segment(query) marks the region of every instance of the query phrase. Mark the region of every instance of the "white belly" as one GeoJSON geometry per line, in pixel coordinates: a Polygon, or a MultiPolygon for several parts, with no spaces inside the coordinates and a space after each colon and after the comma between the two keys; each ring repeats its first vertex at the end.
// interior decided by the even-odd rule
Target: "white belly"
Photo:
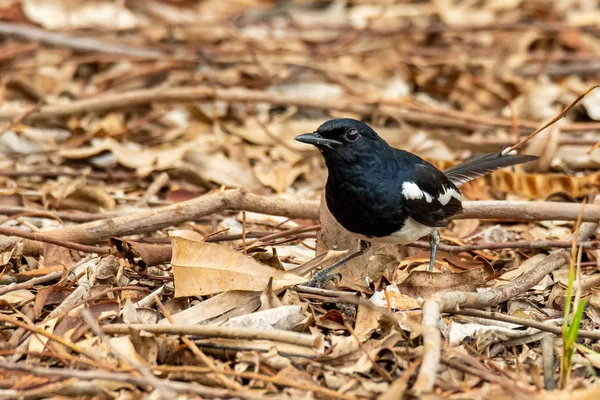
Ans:
{"type": "Polygon", "coordinates": [[[402,228],[388,236],[384,237],[366,237],[362,235],[357,235],[362,239],[373,243],[392,244],[401,244],[403,245],[411,243],[427,235],[432,232],[434,228],[422,224],[409,217],[402,228]]]}

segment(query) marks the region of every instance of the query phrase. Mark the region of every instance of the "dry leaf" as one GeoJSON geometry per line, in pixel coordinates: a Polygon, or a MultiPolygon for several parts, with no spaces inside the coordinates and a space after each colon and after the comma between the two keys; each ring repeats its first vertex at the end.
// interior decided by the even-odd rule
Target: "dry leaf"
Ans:
{"type": "Polygon", "coordinates": [[[266,310],[256,312],[233,318],[223,324],[224,327],[241,328],[271,329],[290,330],[304,320],[305,316],[300,306],[291,305],[293,306],[282,306],[266,310]]]}
{"type": "Polygon", "coordinates": [[[371,302],[377,306],[387,308],[388,306],[393,309],[402,311],[420,308],[418,301],[414,298],[400,292],[399,288],[394,285],[388,285],[385,290],[381,290],[374,293],[369,300],[371,302]]]}
{"type": "Polygon", "coordinates": [[[186,152],[190,149],[191,143],[182,143],[175,146],[166,146],[143,148],[133,144],[122,144],[111,138],[104,138],[106,139],[94,141],[92,146],[69,149],[60,149],[59,155],[67,159],[80,160],[96,156],[104,152],[109,151],[118,163],[128,168],[135,169],[141,175],[146,175],[154,171],[159,171],[178,166],[182,161],[186,152]],[[131,154],[135,154],[134,158],[131,154]]]}
{"type": "Polygon", "coordinates": [[[295,274],[279,271],[259,263],[252,258],[237,252],[226,246],[203,242],[202,237],[193,231],[170,231],[173,249],[172,262],[176,296],[196,296],[212,294],[233,290],[262,291],[267,287],[269,280],[273,278],[273,290],[303,283],[307,280],[295,274]]]}
{"type": "Polygon", "coordinates": [[[62,1],[48,0],[23,0],[22,4],[24,13],[33,21],[49,29],[74,29],[79,28],[102,27],[112,29],[131,29],[137,26],[136,18],[132,12],[116,3],[111,1],[105,1],[97,0],[93,1],[75,0],[62,1]]]}
{"type": "Polygon", "coordinates": [[[428,297],[440,292],[453,290],[462,291],[475,291],[476,288],[486,284],[485,273],[484,268],[477,268],[458,273],[433,273],[426,271],[413,271],[401,282],[397,284],[400,292],[414,298],[421,297],[428,297]]]}
{"type": "MultiPolygon", "coordinates": [[[[189,308],[173,315],[174,323],[178,325],[195,325],[217,317],[237,307],[241,304],[253,304],[255,309],[260,306],[259,296],[261,294],[257,292],[231,291],[219,294],[189,308]]],[[[170,324],[166,319],[159,322],[161,324],[170,324]]]]}
{"type": "Polygon", "coordinates": [[[20,290],[15,290],[4,294],[0,296],[0,302],[5,302],[11,305],[15,306],[19,306],[24,303],[32,300],[36,297],[33,293],[28,290],[24,289],[18,289],[20,290]]]}

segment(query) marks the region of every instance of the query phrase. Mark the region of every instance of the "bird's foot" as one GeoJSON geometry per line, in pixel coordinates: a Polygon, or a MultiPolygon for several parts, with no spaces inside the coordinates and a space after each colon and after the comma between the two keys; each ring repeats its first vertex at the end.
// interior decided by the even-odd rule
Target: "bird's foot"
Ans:
{"type": "Polygon", "coordinates": [[[341,273],[330,273],[334,270],[350,260],[359,256],[365,253],[370,247],[370,243],[361,240],[359,246],[359,250],[349,254],[333,264],[316,273],[305,286],[320,288],[326,283],[336,278],[336,277],[341,279],[341,273]]]}
{"type": "Polygon", "coordinates": [[[341,280],[341,275],[339,272],[327,274],[325,270],[320,270],[322,271],[317,272],[306,285],[306,286],[310,287],[321,288],[328,282],[333,280],[337,278],[341,280]]]}

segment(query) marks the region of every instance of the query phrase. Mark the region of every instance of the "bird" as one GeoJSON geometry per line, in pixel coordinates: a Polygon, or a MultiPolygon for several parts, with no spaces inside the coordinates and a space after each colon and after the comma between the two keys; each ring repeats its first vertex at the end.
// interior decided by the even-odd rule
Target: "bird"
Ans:
{"type": "Polygon", "coordinates": [[[316,146],[324,159],[328,172],[325,188],[325,196],[327,208],[339,224],[359,239],[359,249],[315,274],[306,285],[319,287],[338,274],[329,273],[346,262],[365,253],[372,243],[407,245],[427,235],[431,244],[429,270],[433,270],[437,250],[440,240],[438,228],[448,225],[450,217],[462,212],[462,197],[459,187],[463,184],[501,168],[536,160],[540,157],[529,155],[516,155],[512,152],[504,151],[477,156],[443,171],[418,156],[407,151],[392,147],[367,124],[351,118],[340,118],[326,121],[315,132],[297,135],[295,141],[316,146]]]}

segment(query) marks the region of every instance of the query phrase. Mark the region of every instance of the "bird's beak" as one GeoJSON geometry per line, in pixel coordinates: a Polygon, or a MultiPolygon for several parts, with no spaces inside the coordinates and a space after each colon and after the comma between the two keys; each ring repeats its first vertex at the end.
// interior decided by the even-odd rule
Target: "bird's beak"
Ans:
{"type": "Polygon", "coordinates": [[[306,133],[295,137],[295,140],[302,143],[311,144],[315,146],[320,147],[324,146],[332,149],[334,145],[342,145],[342,143],[336,140],[322,137],[319,133],[306,133]]]}

